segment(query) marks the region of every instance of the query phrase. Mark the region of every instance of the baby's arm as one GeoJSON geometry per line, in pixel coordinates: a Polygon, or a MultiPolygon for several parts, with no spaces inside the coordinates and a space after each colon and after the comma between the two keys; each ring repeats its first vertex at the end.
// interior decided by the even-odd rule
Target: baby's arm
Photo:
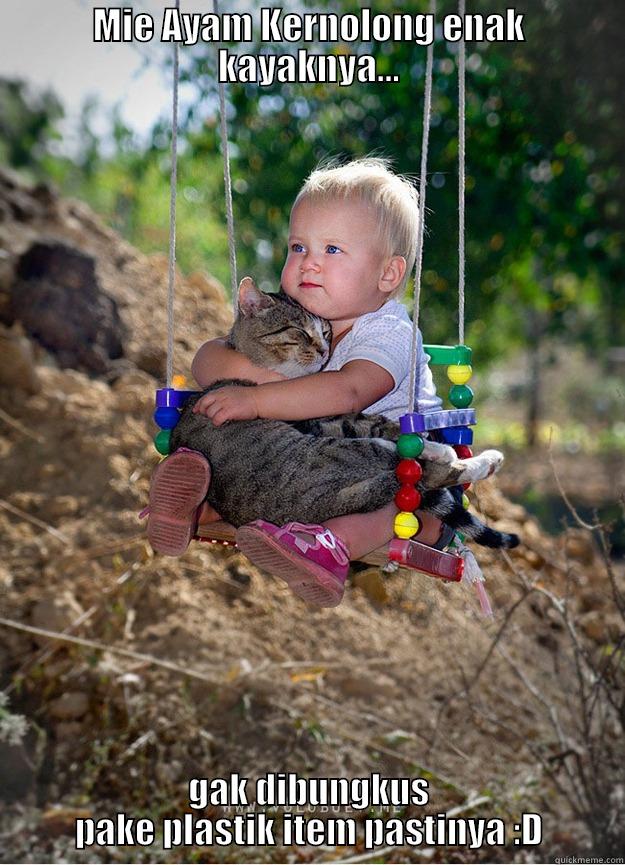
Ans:
{"type": "Polygon", "coordinates": [[[287,420],[300,420],[361,411],[379,400],[394,387],[394,379],[384,368],[370,361],[355,360],[345,364],[340,370],[313,374],[295,379],[265,383],[255,388],[224,387],[203,396],[194,407],[194,412],[206,414],[217,426],[228,420],[246,420],[258,418],[267,418],[287,420]]]}
{"type": "Polygon", "coordinates": [[[281,374],[253,364],[247,357],[228,346],[225,338],[218,338],[205,342],[199,349],[194,358],[191,370],[194,378],[201,388],[207,387],[219,379],[236,378],[253,381],[259,384],[284,380],[281,374]]]}

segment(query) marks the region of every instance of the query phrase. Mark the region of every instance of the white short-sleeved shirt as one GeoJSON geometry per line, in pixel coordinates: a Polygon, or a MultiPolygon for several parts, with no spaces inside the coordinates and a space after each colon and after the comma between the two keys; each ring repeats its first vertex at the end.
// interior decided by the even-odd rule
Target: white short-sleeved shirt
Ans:
{"type": "MultiPolygon", "coordinates": [[[[404,306],[392,298],[379,309],[358,318],[354,323],[350,332],[345,335],[338,344],[323,371],[338,371],[347,363],[356,360],[366,360],[378,364],[393,377],[394,386],[391,391],[375,403],[363,410],[368,414],[381,414],[392,420],[399,420],[400,416],[412,410],[412,401],[409,397],[409,388],[412,342],[412,322],[404,306]]],[[[424,412],[441,409],[442,402],[436,393],[427,357],[423,350],[422,336],[419,332],[417,357],[420,371],[418,377],[417,411],[424,412]]]]}

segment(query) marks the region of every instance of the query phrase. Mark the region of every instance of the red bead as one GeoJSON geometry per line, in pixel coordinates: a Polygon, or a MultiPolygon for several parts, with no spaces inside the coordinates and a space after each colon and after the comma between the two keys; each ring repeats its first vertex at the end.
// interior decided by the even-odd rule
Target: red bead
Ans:
{"type": "Polygon", "coordinates": [[[471,487],[471,483],[469,482],[461,485],[463,490],[465,490],[465,491],[471,487]]]}
{"type": "Polygon", "coordinates": [[[421,465],[414,459],[402,459],[397,466],[395,472],[397,479],[403,484],[415,484],[421,479],[422,473],[421,465]]]}
{"type": "Polygon", "coordinates": [[[467,445],[455,445],[454,448],[459,459],[464,459],[469,458],[473,456],[473,452],[471,448],[467,445]]]}
{"type": "Polygon", "coordinates": [[[416,488],[407,484],[402,486],[395,496],[394,500],[396,505],[400,511],[414,512],[421,503],[421,494],[416,488]]]}

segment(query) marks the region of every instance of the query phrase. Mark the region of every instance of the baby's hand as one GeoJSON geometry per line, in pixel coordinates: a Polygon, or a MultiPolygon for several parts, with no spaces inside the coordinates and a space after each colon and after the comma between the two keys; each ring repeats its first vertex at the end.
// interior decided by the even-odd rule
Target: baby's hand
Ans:
{"type": "Polygon", "coordinates": [[[193,413],[200,413],[208,417],[216,427],[229,420],[253,420],[258,418],[258,409],[254,394],[255,387],[233,386],[226,386],[210,392],[200,398],[193,407],[193,413]]]}

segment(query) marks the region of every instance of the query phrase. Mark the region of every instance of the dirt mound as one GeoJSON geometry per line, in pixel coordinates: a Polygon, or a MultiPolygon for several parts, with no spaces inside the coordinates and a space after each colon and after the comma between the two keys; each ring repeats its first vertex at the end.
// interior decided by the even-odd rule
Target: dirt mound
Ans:
{"type": "MultiPolygon", "coordinates": [[[[473,504],[499,529],[518,531],[524,544],[510,555],[478,550],[496,611],[494,622],[482,620],[472,591],[403,572],[385,577],[375,570],[354,573],[344,603],[334,611],[307,608],[274,579],[257,571],[234,550],[196,544],[178,561],[152,555],[136,513],[146,502],[150,472],[158,460],[151,444],[154,373],[162,368],[166,264],[132,250],[80,203],[60,200],[47,188],[30,189],[3,172],[0,176],[0,300],[6,317],[24,256],[41,244],[66,245],[95,262],[94,279],[118,309],[124,366],[111,381],[59,367],[64,356],[37,341],[32,325],[17,321],[0,333],[0,345],[11,359],[1,377],[0,616],[0,686],[9,690],[11,711],[28,717],[29,731],[0,746],[5,807],[0,822],[5,861],[74,861],[73,822],[76,816],[126,814],[178,815],[185,810],[188,779],[238,773],[252,779],[277,770],[318,777],[419,776],[430,780],[430,813],[455,807],[462,813],[501,817],[511,829],[522,811],[539,811],[545,820],[540,858],[580,850],[591,836],[572,811],[589,796],[568,757],[596,773],[594,795],[610,820],[619,806],[613,771],[588,762],[588,740],[603,759],[614,761],[615,721],[602,702],[602,722],[585,729],[585,658],[604,657],[604,676],[618,679],[618,669],[605,659],[617,655],[622,624],[613,607],[613,586],[622,577],[607,567],[595,543],[582,529],[551,539],[489,480],[472,493],[473,504]],[[69,641],[48,639],[41,631],[65,632],[69,641]]],[[[199,342],[228,328],[229,314],[223,290],[210,277],[179,278],[177,357],[184,372],[199,342]]],[[[437,849],[436,856],[509,861],[525,856],[509,839],[506,848],[477,851],[437,849]]],[[[236,850],[236,861],[283,860],[294,851],[236,850]]],[[[151,853],[152,861],[178,861],[192,852],[151,853]]],[[[228,850],[212,847],[204,854],[212,861],[233,860],[228,850]]],[[[311,846],[296,853],[304,862],[325,853],[311,846]]],[[[14,726],[0,705],[0,733],[14,726]]],[[[111,851],[101,850],[88,861],[110,861],[111,851]]],[[[405,862],[407,853],[397,848],[390,857],[405,862]]],[[[337,859],[350,852],[324,849],[337,859]]]]}
{"type": "MultiPolygon", "coordinates": [[[[127,360],[126,367],[134,366],[158,378],[164,378],[167,323],[167,260],[165,255],[144,256],[110,229],[83,203],[58,197],[46,184],[28,188],[15,174],[0,168],[0,321],[10,326],[16,322],[40,344],[57,355],[61,366],[71,365],[74,361],[88,370],[102,372],[102,356],[94,368],[93,358],[103,320],[115,339],[108,351],[109,359],[119,353],[127,360]],[[67,354],[71,320],[77,319],[80,326],[72,330],[77,339],[84,338],[84,345],[73,344],[73,353],[67,354]],[[91,363],[83,356],[88,351],[91,363]]],[[[174,355],[178,372],[188,375],[192,356],[200,343],[230,329],[231,313],[224,289],[214,278],[198,273],[184,279],[177,273],[174,312],[176,328],[174,355]]]]}

